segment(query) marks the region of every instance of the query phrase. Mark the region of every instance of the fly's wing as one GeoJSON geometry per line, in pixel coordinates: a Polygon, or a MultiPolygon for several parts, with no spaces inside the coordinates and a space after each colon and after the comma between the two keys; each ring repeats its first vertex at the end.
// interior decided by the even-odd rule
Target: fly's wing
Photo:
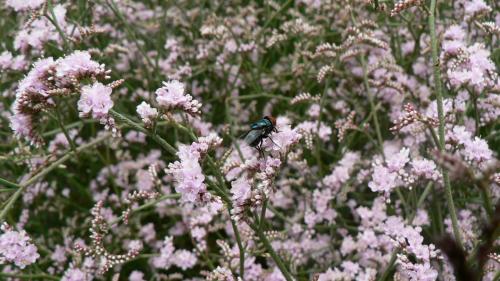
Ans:
{"type": "Polygon", "coordinates": [[[264,133],[264,130],[262,129],[260,130],[250,130],[246,135],[244,139],[244,140],[248,145],[253,146],[257,145],[258,144],[257,142],[262,134],[264,133]]]}

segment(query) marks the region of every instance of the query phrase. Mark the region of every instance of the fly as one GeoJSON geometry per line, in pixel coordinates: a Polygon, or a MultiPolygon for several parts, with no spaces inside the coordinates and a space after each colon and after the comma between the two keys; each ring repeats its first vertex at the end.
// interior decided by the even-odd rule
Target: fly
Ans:
{"type": "Polygon", "coordinates": [[[276,119],[270,116],[266,116],[250,125],[250,130],[243,135],[245,141],[248,145],[257,149],[261,155],[263,154],[262,143],[265,138],[270,138],[270,134],[273,132],[278,132],[276,128],[276,119]]]}

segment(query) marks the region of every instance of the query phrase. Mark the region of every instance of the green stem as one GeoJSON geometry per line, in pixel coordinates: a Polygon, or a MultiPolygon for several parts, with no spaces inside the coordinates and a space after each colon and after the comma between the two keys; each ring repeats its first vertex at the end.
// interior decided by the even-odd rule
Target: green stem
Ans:
{"type": "Polygon", "coordinates": [[[234,220],[232,219],[231,218],[231,222],[233,230],[237,243],[239,250],[239,259],[240,275],[241,279],[245,280],[244,279],[244,275],[245,259],[245,253],[244,248],[242,243],[240,234],[236,224],[234,220]]]}
{"type": "Polygon", "coordinates": [[[49,0],[47,2],[47,8],[50,12],[50,16],[46,14],[45,15],[46,18],[52,23],[63,40],[64,45],[64,49],[66,50],[70,49],[71,51],[71,47],[66,36],[64,32],[59,25],[53,9],[52,2],[53,1],[49,0]]]}
{"type": "Polygon", "coordinates": [[[0,272],[0,276],[5,277],[9,277],[23,279],[35,279],[56,280],[60,280],[60,277],[52,276],[54,275],[40,274],[20,274],[10,273],[0,272]]]}
{"type": "MultiPolygon", "coordinates": [[[[56,104],[55,112],[55,116],[59,126],[60,126],[61,130],[63,133],[68,142],[69,143],[72,150],[72,151],[76,151],[76,146],[73,140],[69,135],[68,131],[67,131],[65,126],[62,120],[61,115],[61,114],[56,104]]],[[[77,157],[79,157],[78,153],[76,153],[77,157]]]]}
{"type": "Polygon", "coordinates": [[[26,187],[36,182],[41,179],[51,171],[58,167],[63,163],[73,157],[77,153],[92,147],[109,138],[112,135],[108,133],[86,144],[79,147],[74,151],[68,151],[64,156],[53,162],[48,166],[44,169],[38,173],[22,183],[21,183],[16,191],[8,200],[6,205],[0,213],[0,221],[3,221],[8,212],[23,192],[26,187]]]}
{"type": "Polygon", "coordinates": [[[9,188],[10,189],[15,188],[19,188],[19,185],[15,183],[14,183],[2,178],[0,178],[0,185],[2,185],[9,188]]]}
{"type": "MultiPolygon", "coordinates": [[[[152,201],[146,203],[132,210],[129,214],[129,216],[140,211],[148,208],[154,206],[159,203],[169,199],[179,199],[181,196],[181,194],[176,193],[174,194],[167,194],[160,197],[152,201]]],[[[111,222],[109,225],[112,226],[124,219],[123,215],[117,219],[111,222]]]]}
{"type": "MultiPolygon", "coordinates": [[[[407,218],[408,224],[411,224],[418,210],[425,200],[430,192],[433,186],[433,182],[429,182],[426,187],[422,194],[420,196],[417,202],[414,212],[407,218]]],[[[398,248],[394,249],[391,255],[391,258],[389,262],[387,267],[383,273],[380,279],[377,280],[382,281],[383,281],[387,279],[390,273],[393,269],[394,264],[396,261],[397,254],[400,250],[399,246],[398,248]]]]}
{"type": "Polygon", "coordinates": [[[388,278],[394,267],[394,263],[396,262],[397,254],[399,250],[399,248],[396,248],[392,253],[391,258],[386,269],[382,275],[378,280],[379,281],[384,281],[388,278]]]}
{"type": "MultiPolygon", "coordinates": [[[[439,128],[438,132],[439,138],[439,150],[443,153],[445,145],[445,122],[443,106],[443,100],[442,85],[439,61],[438,60],[438,46],[435,23],[436,5],[436,0],[431,0],[428,19],[429,29],[431,40],[431,49],[433,68],[433,73],[438,114],[439,124],[439,128]]],[[[453,198],[449,176],[447,171],[442,167],[441,167],[445,189],[445,194],[447,202],[452,223],[453,233],[458,244],[463,250],[463,244],[460,232],[453,198]]]]}
{"type": "Polygon", "coordinates": [[[321,122],[323,115],[323,110],[327,94],[327,90],[329,85],[329,81],[328,78],[325,82],[325,86],[321,96],[320,103],[320,107],[318,121],[316,127],[316,143],[317,143],[315,151],[318,166],[319,170],[319,174],[322,178],[323,176],[323,163],[321,157],[321,152],[320,150],[322,146],[321,144],[321,140],[319,136],[320,126],[321,126],[321,122]]]}
{"type": "Polygon", "coordinates": [[[177,150],[162,138],[146,129],[137,123],[123,115],[119,113],[114,110],[110,110],[109,112],[113,117],[122,122],[128,125],[132,128],[136,130],[144,133],[150,137],[161,146],[168,152],[176,156],[177,150]]]}
{"type": "Polygon", "coordinates": [[[262,231],[265,218],[265,215],[267,207],[267,199],[264,199],[262,206],[260,218],[259,223],[259,231],[262,231]]]}
{"type": "Polygon", "coordinates": [[[383,140],[381,132],[379,120],[378,121],[377,107],[375,106],[374,99],[370,91],[370,88],[368,82],[368,76],[367,72],[366,63],[364,56],[361,56],[361,62],[363,69],[363,81],[365,89],[367,92],[368,100],[369,98],[370,108],[371,112],[373,112],[373,120],[376,132],[377,139],[378,143],[378,147],[381,154],[385,160],[385,156],[383,152],[383,140]]]}
{"type": "Polygon", "coordinates": [[[258,225],[251,224],[250,226],[255,232],[274,261],[287,281],[293,281],[292,277],[281,258],[273,249],[271,244],[261,229],[260,230],[258,225]]]}

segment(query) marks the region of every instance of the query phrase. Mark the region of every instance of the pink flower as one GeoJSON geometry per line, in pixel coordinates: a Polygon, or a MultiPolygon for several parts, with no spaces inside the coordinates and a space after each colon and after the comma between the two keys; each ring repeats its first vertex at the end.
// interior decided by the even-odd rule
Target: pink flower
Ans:
{"type": "Polygon", "coordinates": [[[199,162],[200,157],[204,154],[212,147],[220,145],[223,140],[215,134],[211,134],[205,137],[200,137],[197,142],[195,142],[190,145],[179,145],[177,155],[180,160],[169,164],[168,169],[164,170],[169,174],[172,174],[175,182],[175,188],[177,192],[181,193],[183,201],[190,202],[195,202],[201,199],[201,196],[206,192],[205,177],[199,162]]]}
{"type": "Polygon", "coordinates": [[[318,134],[321,140],[328,141],[330,136],[332,133],[332,129],[328,126],[321,122],[318,131],[318,126],[317,128],[318,123],[314,121],[304,121],[296,126],[296,130],[301,133],[303,132],[309,134],[318,134]]]}
{"type": "Polygon", "coordinates": [[[146,243],[151,243],[155,241],[156,237],[156,232],[153,223],[149,223],[142,226],[139,232],[140,235],[146,243]]]}
{"type": "Polygon", "coordinates": [[[323,178],[322,183],[324,186],[330,189],[335,193],[341,188],[342,184],[346,182],[349,178],[351,172],[354,166],[360,159],[359,153],[347,152],[344,156],[339,162],[337,166],[333,169],[332,173],[323,178]]]}
{"type": "Polygon", "coordinates": [[[185,93],[185,88],[184,84],[176,80],[174,80],[167,82],[163,82],[163,87],[156,90],[156,99],[159,105],[163,107],[168,110],[179,109],[184,111],[189,114],[193,115],[198,114],[201,107],[201,104],[190,95],[185,93]]]}
{"type": "Polygon", "coordinates": [[[432,161],[427,159],[423,159],[419,160],[414,160],[411,162],[413,170],[413,173],[417,176],[421,176],[425,178],[426,179],[432,180],[436,180],[440,177],[440,173],[437,169],[437,168],[436,164],[432,161]]]}
{"type": "Polygon", "coordinates": [[[492,77],[491,73],[495,73],[496,69],[494,64],[490,57],[490,52],[482,43],[476,43],[475,44],[464,49],[464,54],[465,58],[455,67],[450,67],[447,71],[447,75],[450,81],[450,83],[453,87],[457,88],[461,86],[467,86],[479,93],[487,86],[492,87],[495,83],[494,76],[492,77]]]}
{"type": "Polygon", "coordinates": [[[462,41],[465,39],[466,35],[464,29],[458,25],[452,25],[448,27],[447,28],[443,36],[445,40],[455,40],[462,41]]]}
{"type": "Polygon", "coordinates": [[[63,281],[90,281],[93,279],[90,274],[89,274],[85,272],[80,269],[76,268],[71,268],[67,270],[66,270],[62,279],[60,280],[63,281]]]}
{"type": "Polygon", "coordinates": [[[6,5],[13,8],[16,12],[17,11],[33,10],[41,6],[45,1],[46,0],[6,0],[6,5]]]}
{"type": "Polygon", "coordinates": [[[477,137],[470,141],[465,143],[465,146],[463,152],[464,158],[469,161],[473,162],[479,165],[485,162],[487,162],[493,159],[493,152],[490,150],[486,141],[477,137]]]}
{"type": "Polygon", "coordinates": [[[60,245],[56,245],[55,249],[51,256],[51,259],[58,263],[62,264],[67,260],[66,253],[66,249],[65,247],[60,245]]]}
{"type": "Polygon", "coordinates": [[[0,70],[2,70],[9,69],[11,66],[13,62],[13,55],[9,51],[5,51],[0,54],[0,70]]]}
{"type": "Polygon", "coordinates": [[[247,179],[242,177],[241,177],[231,183],[232,187],[231,189],[232,199],[237,205],[241,205],[245,203],[245,201],[249,199],[251,195],[251,186],[247,179]]]}
{"type": "Polygon", "coordinates": [[[147,170],[142,169],[138,170],[136,174],[137,184],[138,189],[142,191],[152,191],[154,186],[154,184],[153,179],[151,173],[147,170]]]}
{"type": "Polygon", "coordinates": [[[167,269],[172,265],[174,256],[173,256],[175,249],[173,243],[172,237],[167,236],[164,240],[162,246],[160,250],[160,256],[153,258],[152,262],[153,264],[156,268],[167,269]]]}
{"type": "Polygon", "coordinates": [[[191,252],[187,250],[181,249],[182,250],[177,250],[174,254],[173,260],[173,264],[180,268],[184,270],[191,268],[197,263],[197,259],[196,255],[191,252]]]}
{"type": "Polygon", "coordinates": [[[52,57],[48,57],[50,58],[40,59],[35,62],[32,69],[20,83],[16,93],[16,98],[18,98],[26,91],[32,91],[39,92],[43,95],[44,90],[45,92],[48,88],[46,81],[49,75],[48,71],[54,67],[55,67],[55,63],[52,57]]]}
{"type": "Polygon", "coordinates": [[[18,113],[19,114],[15,114],[10,117],[10,126],[16,136],[21,137],[23,137],[29,139],[32,134],[33,127],[32,123],[31,116],[18,113]]]}
{"type": "Polygon", "coordinates": [[[147,125],[151,124],[154,119],[158,116],[158,110],[154,108],[153,108],[147,103],[143,101],[139,106],[138,104],[136,111],[139,115],[144,123],[147,125]]]}
{"type": "Polygon", "coordinates": [[[143,273],[140,271],[135,270],[133,271],[132,271],[129,277],[129,281],[144,281],[144,273],[143,273]]]}
{"type": "Polygon", "coordinates": [[[0,235],[0,264],[6,261],[11,262],[22,269],[31,264],[35,262],[39,257],[36,246],[32,244],[30,239],[27,234],[24,230],[19,231],[14,231],[10,226],[5,223],[1,226],[1,229],[4,233],[0,235]]]}
{"type": "Polygon", "coordinates": [[[92,112],[92,117],[96,119],[100,119],[107,116],[108,112],[113,106],[113,102],[111,99],[112,88],[104,85],[96,81],[92,86],[86,86],[82,87],[82,93],[80,98],[78,102],[78,108],[81,117],[89,116],[92,112]]]}
{"type": "Polygon", "coordinates": [[[265,139],[264,147],[270,147],[274,151],[279,151],[283,153],[287,153],[291,147],[295,144],[297,144],[302,137],[296,130],[292,130],[288,125],[286,126],[281,126],[277,128],[279,132],[273,133],[270,137],[265,139]]]}
{"type": "Polygon", "coordinates": [[[71,54],[62,58],[58,59],[56,62],[57,65],[55,74],[57,78],[62,79],[66,82],[70,83],[69,79],[72,77],[75,77],[93,74],[98,74],[103,72],[104,67],[95,61],[91,60],[91,55],[86,51],[76,51],[71,54]]]}
{"type": "Polygon", "coordinates": [[[491,11],[491,7],[486,4],[483,0],[473,0],[469,1],[465,1],[464,9],[465,13],[465,19],[468,20],[477,16],[481,14],[485,14],[490,12],[491,11]]]}
{"type": "Polygon", "coordinates": [[[386,167],[380,165],[376,165],[374,169],[372,177],[372,181],[370,181],[368,185],[373,192],[383,191],[387,193],[397,186],[396,182],[397,178],[397,174],[389,171],[386,167]]]}
{"type": "Polygon", "coordinates": [[[195,202],[199,197],[200,193],[204,193],[206,191],[206,187],[204,183],[205,178],[198,160],[200,156],[198,151],[191,151],[191,147],[186,145],[180,145],[178,154],[180,161],[170,163],[166,172],[172,174],[176,183],[175,187],[176,191],[182,194],[182,200],[189,202],[195,202]]]}
{"type": "Polygon", "coordinates": [[[341,280],[351,280],[350,276],[336,268],[332,270],[331,268],[326,271],[326,272],[319,275],[318,280],[318,281],[322,281],[341,280]]]}
{"type": "Polygon", "coordinates": [[[409,161],[409,149],[407,148],[403,148],[399,153],[387,155],[387,159],[386,161],[387,167],[391,172],[395,172],[399,171],[404,168],[404,167],[409,161]]]}

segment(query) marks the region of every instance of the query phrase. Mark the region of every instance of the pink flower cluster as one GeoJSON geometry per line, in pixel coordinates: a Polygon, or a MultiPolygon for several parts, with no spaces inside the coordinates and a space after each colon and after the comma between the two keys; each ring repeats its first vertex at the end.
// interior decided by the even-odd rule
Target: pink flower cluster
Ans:
{"type": "Polygon", "coordinates": [[[440,174],[435,163],[433,161],[426,159],[418,159],[410,160],[410,151],[408,148],[404,148],[397,152],[385,151],[385,160],[381,161],[379,158],[373,165],[373,169],[372,180],[367,184],[373,192],[383,192],[386,196],[395,188],[399,186],[407,186],[411,189],[412,185],[416,182],[419,177],[428,180],[437,180],[440,178],[440,174]]]}
{"type": "Polygon", "coordinates": [[[0,9],[1,49],[0,124],[10,123],[10,128],[0,127],[0,203],[0,220],[16,222],[15,228],[4,225],[0,234],[0,279],[60,279],[64,281],[119,280],[259,281],[332,280],[455,280],[458,260],[466,271],[489,281],[499,277],[500,258],[491,233],[500,196],[499,150],[500,86],[498,67],[500,20],[496,0],[454,0],[450,5],[437,0],[357,1],[246,1],[246,6],[234,1],[211,1],[201,5],[196,1],[78,1],[6,0],[0,9]],[[444,237],[455,248],[461,248],[462,255],[451,255],[438,238],[444,237]],[[262,142],[257,146],[242,135],[249,131],[262,142]],[[124,129],[124,138],[110,138],[118,127],[124,129]],[[25,146],[25,140],[38,147],[25,146]]]}
{"type": "Polygon", "coordinates": [[[204,201],[207,195],[206,191],[205,178],[200,164],[200,160],[204,154],[208,152],[208,150],[221,144],[223,140],[214,134],[208,136],[199,138],[198,141],[188,145],[180,144],[177,154],[180,160],[169,164],[167,169],[165,170],[167,174],[172,174],[175,182],[175,187],[176,191],[182,194],[182,200],[188,202],[204,201]]]}
{"type": "Polygon", "coordinates": [[[160,249],[160,255],[152,260],[153,264],[156,268],[167,269],[174,265],[184,270],[191,268],[197,263],[197,256],[193,253],[189,251],[182,249],[175,250],[172,237],[165,237],[165,238],[160,249]]]}
{"type": "Polygon", "coordinates": [[[167,82],[163,82],[164,86],[156,90],[156,100],[160,107],[161,107],[168,111],[178,109],[183,111],[191,115],[195,115],[200,113],[201,103],[196,100],[195,101],[191,95],[185,93],[185,85],[177,80],[172,80],[167,82]]]}
{"type": "Polygon", "coordinates": [[[485,169],[489,167],[494,161],[494,156],[493,151],[489,148],[488,144],[485,140],[478,137],[473,137],[472,133],[468,131],[465,127],[461,126],[456,126],[450,131],[448,131],[447,138],[450,143],[449,147],[452,147],[458,150],[459,153],[463,158],[466,161],[474,167],[481,169],[485,169]]]}
{"type": "Polygon", "coordinates": [[[31,264],[35,263],[40,256],[37,251],[37,247],[32,243],[30,238],[24,230],[18,231],[13,230],[10,226],[5,223],[0,227],[3,232],[0,236],[0,264],[10,263],[14,264],[20,268],[23,268],[31,264]]]}
{"type": "Polygon", "coordinates": [[[43,141],[36,131],[36,127],[39,120],[40,115],[43,111],[52,109],[56,107],[56,98],[67,96],[75,92],[81,92],[81,97],[78,103],[78,108],[81,112],[82,116],[92,115],[95,119],[100,119],[102,123],[112,123],[106,115],[113,105],[110,96],[112,89],[96,81],[92,86],[81,85],[81,81],[86,78],[97,79],[107,79],[109,71],[106,71],[104,66],[92,60],[90,54],[86,51],[76,51],[55,61],[52,57],[38,60],[24,79],[20,82],[16,92],[16,99],[13,105],[13,109],[14,115],[10,118],[11,122],[10,125],[16,135],[26,139],[35,144],[41,144],[43,141]]]}
{"type": "Polygon", "coordinates": [[[80,112],[80,117],[85,117],[92,116],[92,118],[99,120],[107,117],[109,111],[113,106],[113,102],[111,99],[112,88],[108,86],[103,85],[102,83],[97,82],[90,86],[83,86],[81,90],[81,95],[77,105],[80,112]]]}
{"type": "Polygon", "coordinates": [[[46,1],[42,0],[6,0],[6,5],[13,8],[16,11],[20,11],[24,10],[33,9],[40,7],[46,1]]]}
{"type": "Polygon", "coordinates": [[[151,105],[143,101],[142,103],[137,106],[136,111],[139,115],[140,116],[142,121],[146,126],[150,126],[157,117],[158,115],[158,110],[155,108],[151,107],[151,105]]]}

